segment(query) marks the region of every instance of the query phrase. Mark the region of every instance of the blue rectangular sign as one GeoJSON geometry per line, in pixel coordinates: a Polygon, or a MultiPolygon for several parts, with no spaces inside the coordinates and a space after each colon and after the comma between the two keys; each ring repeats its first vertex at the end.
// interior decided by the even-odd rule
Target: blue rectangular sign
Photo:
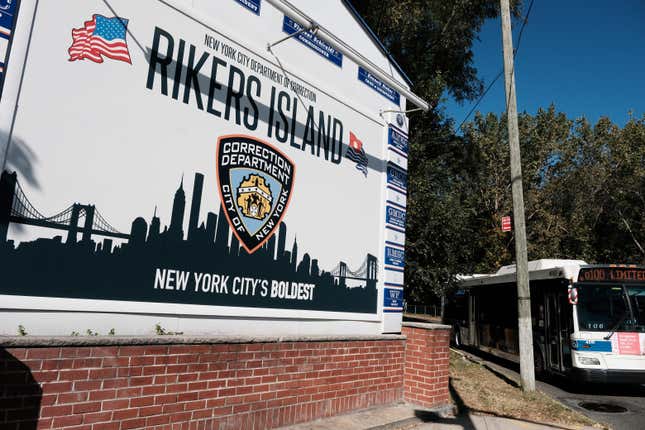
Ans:
{"type": "Polygon", "coordinates": [[[4,85],[4,78],[8,57],[10,44],[16,20],[15,16],[17,8],[18,0],[0,0],[0,38],[5,40],[0,41],[0,96],[4,85]]]}
{"type": "Polygon", "coordinates": [[[260,14],[260,6],[261,0],[234,0],[236,1],[243,6],[254,13],[258,15],[260,14]]]}
{"type": "Polygon", "coordinates": [[[406,212],[404,211],[389,205],[386,205],[386,223],[401,228],[405,228],[406,218],[406,212]]]}
{"type": "Polygon", "coordinates": [[[384,307],[394,307],[403,308],[403,290],[386,288],[384,290],[384,307]]]}
{"type": "Polygon", "coordinates": [[[365,69],[359,66],[358,71],[358,79],[377,92],[382,95],[395,104],[398,105],[400,104],[400,94],[396,90],[392,88],[370,73],[365,69]]]}
{"type": "Polygon", "coordinates": [[[397,130],[392,127],[389,127],[388,134],[388,143],[395,148],[407,155],[408,153],[408,141],[407,137],[397,130]]]}
{"type": "Polygon", "coordinates": [[[386,246],[385,249],[385,264],[388,265],[400,267],[404,267],[405,254],[404,250],[392,247],[386,246]]]}
{"type": "Polygon", "coordinates": [[[599,340],[576,340],[574,347],[574,349],[582,351],[599,352],[612,352],[612,346],[611,341],[599,340]]]}
{"type": "Polygon", "coordinates": [[[18,0],[0,0],[0,37],[9,38],[9,34],[13,31],[15,13],[18,0]]]}
{"type": "MultiPolygon", "coordinates": [[[[343,57],[342,53],[336,50],[327,43],[318,37],[310,31],[306,31],[298,34],[296,37],[299,41],[307,46],[322,56],[338,66],[342,68],[342,63],[343,57]]],[[[293,34],[304,29],[301,25],[285,15],[283,22],[283,31],[288,34],[293,34]]]]}
{"type": "Polygon", "coordinates": [[[397,168],[390,164],[389,164],[387,168],[387,183],[399,187],[405,190],[407,189],[407,173],[397,168]]]}

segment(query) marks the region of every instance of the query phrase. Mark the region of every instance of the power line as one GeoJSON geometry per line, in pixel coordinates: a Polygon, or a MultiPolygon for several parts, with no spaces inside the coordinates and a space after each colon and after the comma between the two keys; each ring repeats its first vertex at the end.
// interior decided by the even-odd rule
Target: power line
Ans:
{"type": "Polygon", "coordinates": [[[514,50],[514,56],[516,56],[517,52],[519,49],[523,32],[525,27],[528,22],[528,21],[534,1],[535,0],[531,0],[531,2],[527,11],[527,13],[524,19],[519,33],[517,42],[516,43],[516,47],[514,50]]]}
{"type": "Polygon", "coordinates": [[[497,81],[503,74],[503,68],[491,82],[489,85],[466,116],[461,122],[457,128],[457,130],[461,129],[462,125],[468,120],[471,115],[479,105],[488,92],[497,81]]]}
{"type": "MultiPolygon", "coordinates": [[[[503,74],[504,72],[503,67],[502,69],[491,82],[465,117],[461,122],[457,128],[458,131],[472,114],[492,87],[503,74]]],[[[531,0],[527,13],[523,20],[513,54],[514,60],[519,50],[524,29],[528,21],[534,1],[535,0],[531,0]]],[[[508,106],[508,99],[506,102],[506,106],[508,106]]],[[[513,61],[513,69],[515,63],[513,61]]],[[[512,75],[514,76],[514,72],[512,75]]]]}

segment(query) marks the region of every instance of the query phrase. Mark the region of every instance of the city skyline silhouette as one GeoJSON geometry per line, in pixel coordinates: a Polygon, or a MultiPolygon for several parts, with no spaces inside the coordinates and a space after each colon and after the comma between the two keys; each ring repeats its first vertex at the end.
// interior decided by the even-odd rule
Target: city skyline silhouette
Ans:
{"type": "Polygon", "coordinates": [[[368,253],[358,272],[352,272],[342,260],[330,271],[321,270],[318,260],[305,251],[300,259],[296,234],[290,250],[286,248],[287,226],[283,221],[262,247],[249,256],[232,232],[220,203],[218,213],[208,211],[204,220],[200,222],[204,175],[196,171],[194,178],[190,207],[187,213],[183,174],[174,194],[170,222],[163,227],[155,209],[149,221],[139,215],[132,222],[129,234],[113,231],[93,205],[72,204],[64,220],[56,225],[49,217],[38,220],[24,214],[18,214],[16,191],[19,187],[16,175],[4,171],[0,185],[0,254],[11,263],[0,293],[62,297],[90,298],[236,306],[264,307],[376,313],[378,258],[368,253]],[[292,300],[267,297],[224,295],[204,295],[190,281],[184,294],[170,294],[153,288],[156,269],[181,270],[196,273],[208,273],[289,282],[316,284],[313,300],[292,300]],[[7,236],[7,221],[67,230],[67,237],[39,238],[16,245],[7,236]],[[97,243],[92,239],[93,235],[110,236],[97,243]],[[92,280],[99,288],[88,288],[88,280],[92,280]],[[120,244],[114,244],[114,237],[121,239],[128,238],[120,244]],[[108,226],[96,225],[95,217],[108,226]],[[187,231],[183,231],[187,214],[188,220],[187,231]],[[83,225],[79,225],[81,217],[86,219],[83,225]],[[55,285],[44,290],[43,285],[55,285]]]}

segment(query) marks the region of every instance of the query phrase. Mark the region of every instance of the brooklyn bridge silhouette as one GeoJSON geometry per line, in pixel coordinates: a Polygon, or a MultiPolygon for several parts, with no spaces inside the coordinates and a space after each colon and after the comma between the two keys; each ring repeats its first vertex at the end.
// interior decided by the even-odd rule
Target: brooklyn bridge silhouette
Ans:
{"type": "Polygon", "coordinates": [[[3,264],[0,294],[192,304],[227,306],[261,307],[366,313],[376,313],[378,259],[368,253],[359,269],[351,270],[343,260],[327,271],[320,269],[318,260],[305,253],[298,259],[298,245],[295,237],[290,250],[286,246],[287,225],[282,221],[277,230],[261,248],[249,255],[231,232],[221,204],[218,213],[208,212],[204,223],[199,220],[204,178],[201,173],[195,173],[187,232],[185,232],[186,198],[182,179],[174,195],[170,223],[163,228],[155,209],[149,223],[142,217],[134,218],[129,233],[123,233],[112,226],[94,205],[75,203],[51,216],[44,216],[28,199],[18,180],[17,174],[4,171],[0,178],[0,260],[3,264]],[[155,274],[165,269],[202,274],[249,278],[282,282],[315,284],[313,299],[301,300],[255,295],[222,294],[214,292],[206,293],[195,284],[195,276],[189,276],[185,289],[175,290],[155,288],[155,274]],[[61,230],[61,235],[21,242],[17,245],[9,237],[9,223],[61,230]],[[97,236],[103,237],[102,241],[94,242],[97,236]]]}

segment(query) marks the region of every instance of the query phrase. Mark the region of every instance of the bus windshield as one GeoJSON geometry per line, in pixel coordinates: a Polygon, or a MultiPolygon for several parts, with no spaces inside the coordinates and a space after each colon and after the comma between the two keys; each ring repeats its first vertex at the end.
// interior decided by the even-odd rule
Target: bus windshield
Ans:
{"type": "Polygon", "coordinates": [[[577,307],[580,330],[586,331],[625,332],[645,332],[645,285],[595,284],[588,285],[582,284],[577,284],[579,300],[577,307]]]}

